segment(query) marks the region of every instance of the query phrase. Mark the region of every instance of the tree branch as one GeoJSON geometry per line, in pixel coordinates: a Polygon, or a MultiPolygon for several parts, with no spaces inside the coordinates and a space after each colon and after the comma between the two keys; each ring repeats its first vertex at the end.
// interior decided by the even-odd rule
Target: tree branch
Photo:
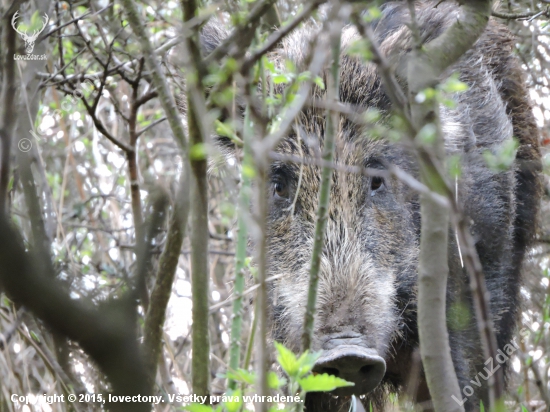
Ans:
{"type": "Polygon", "coordinates": [[[189,212],[189,199],[190,173],[188,163],[184,161],[184,168],[180,180],[180,185],[169,226],[165,247],[160,257],[155,283],[150,299],[149,306],[145,319],[144,334],[144,347],[149,378],[152,384],[155,376],[159,360],[162,353],[162,344],[163,328],[167,305],[171,294],[174,277],[177,269],[181,248],[185,234],[185,229],[189,212]]]}
{"type": "MultiPolygon", "coordinates": [[[[9,204],[8,193],[8,188],[10,177],[10,159],[12,135],[14,130],[17,119],[16,105],[13,104],[13,98],[16,93],[15,68],[15,62],[13,58],[16,48],[16,33],[14,30],[4,29],[2,41],[5,46],[5,55],[1,55],[3,70],[3,79],[0,99],[2,110],[2,114],[0,118],[1,159],[0,168],[0,215],[5,214],[9,204]]],[[[4,26],[9,28],[13,13],[4,16],[4,26]]]]}
{"type": "MultiPolygon", "coordinates": [[[[27,307],[53,330],[77,342],[95,361],[108,378],[112,386],[114,395],[151,395],[151,389],[147,384],[146,373],[139,349],[135,328],[135,313],[129,300],[125,299],[105,302],[97,308],[81,299],[71,299],[55,278],[51,261],[44,261],[32,252],[26,252],[19,233],[11,226],[5,218],[0,217],[0,242],[3,246],[0,250],[0,282],[11,300],[27,307]]],[[[109,406],[111,410],[123,412],[138,411],[145,412],[151,410],[148,403],[114,403],[109,406]]]]}
{"type": "Polygon", "coordinates": [[[135,5],[132,0],[122,0],[130,24],[143,49],[143,56],[150,72],[153,84],[159,96],[159,100],[168,120],[171,129],[182,150],[187,152],[187,140],[174,98],[168,87],[168,84],[163,70],[158,61],[156,52],[153,48],[150,39],[141,21],[135,5]]]}
{"type": "Polygon", "coordinates": [[[204,58],[204,65],[207,66],[211,63],[220,59],[229,53],[233,58],[235,54],[245,55],[244,54],[251,43],[258,23],[264,14],[266,14],[275,0],[261,0],[256,2],[249,14],[246,21],[239,27],[234,30],[217,48],[204,58]],[[238,45],[233,52],[231,48],[238,45]]]}
{"type": "MultiPolygon", "coordinates": [[[[203,79],[205,72],[198,40],[198,30],[189,31],[183,44],[185,51],[185,63],[187,74],[187,99],[188,105],[187,116],[190,144],[189,158],[193,179],[193,183],[191,191],[191,213],[192,217],[190,238],[191,246],[191,278],[193,309],[192,314],[192,382],[193,392],[202,396],[210,394],[210,366],[209,312],[208,311],[210,295],[209,291],[208,248],[209,240],[208,217],[208,191],[206,142],[209,135],[207,131],[208,126],[205,119],[208,115],[203,88],[203,79]]],[[[191,20],[196,14],[199,0],[186,0],[182,2],[184,22],[191,20]]]]}
{"type": "MultiPolygon", "coordinates": [[[[333,168],[327,165],[322,168],[313,246],[310,264],[308,294],[302,338],[302,352],[310,349],[314,326],[314,315],[316,310],[317,290],[321,259],[323,253],[325,232],[329,209],[329,203],[332,180],[333,168]]],[[[333,104],[337,104],[339,97],[340,48],[343,16],[339,14],[346,14],[345,21],[351,10],[349,4],[345,7],[339,6],[337,2],[332,2],[331,16],[333,20],[329,27],[330,44],[332,61],[328,79],[326,99],[333,104]]],[[[338,112],[331,110],[327,110],[322,160],[331,165],[334,155],[336,138],[339,132],[338,112]]]]}

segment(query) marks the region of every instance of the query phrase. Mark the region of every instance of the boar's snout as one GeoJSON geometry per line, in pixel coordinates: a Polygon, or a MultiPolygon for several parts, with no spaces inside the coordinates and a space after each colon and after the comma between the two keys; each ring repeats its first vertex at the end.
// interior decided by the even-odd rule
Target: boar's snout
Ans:
{"type": "Polygon", "coordinates": [[[356,385],[337,389],[332,393],[339,396],[358,395],[365,394],[373,390],[381,382],[386,370],[386,365],[384,359],[380,357],[375,349],[367,348],[358,345],[342,343],[324,351],[315,364],[313,371],[319,373],[327,373],[339,377],[355,384],[356,385]]]}

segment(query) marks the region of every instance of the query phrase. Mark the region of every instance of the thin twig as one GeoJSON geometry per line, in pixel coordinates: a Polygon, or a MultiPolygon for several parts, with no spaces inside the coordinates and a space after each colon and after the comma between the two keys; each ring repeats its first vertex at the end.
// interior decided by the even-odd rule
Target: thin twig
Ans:
{"type": "Polygon", "coordinates": [[[300,24],[310,16],[325,0],[314,0],[309,2],[308,2],[302,10],[292,21],[270,35],[264,44],[257,50],[252,53],[244,62],[241,68],[242,72],[248,72],[259,59],[278,45],[280,41],[290,33],[300,24]]]}
{"type": "Polygon", "coordinates": [[[5,56],[1,54],[0,59],[4,62],[3,73],[3,79],[0,99],[2,110],[0,121],[1,158],[0,169],[0,214],[4,214],[8,206],[8,189],[10,177],[10,153],[12,137],[17,119],[17,111],[13,99],[16,93],[15,68],[15,60],[11,57],[15,54],[16,48],[16,31],[8,29],[13,14],[4,16],[4,27],[2,41],[5,52],[5,56]]]}
{"type": "Polygon", "coordinates": [[[255,29],[262,16],[267,12],[275,0],[260,0],[254,4],[254,6],[248,15],[246,21],[239,27],[234,30],[217,48],[204,58],[204,65],[207,66],[211,63],[220,59],[226,55],[230,54],[230,50],[234,45],[238,45],[237,49],[244,55],[254,36],[255,29]]]}
{"type": "Polygon", "coordinates": [[[527,19],[532,20],[542,16],[546,17],[550,17],[550,7],[545,10],[541,10],[529,12],[519,13],[508,13],[497,11],[492,11],[492,16],[503,19],[508,20],[520,20],[527,19]]]}
{"type": "MultiPolygon", "coordinates": [[[[251,157],[250,148],[254,130],[250,118],[249,110],[247,109],[245,113],[243,132],[243,141],[244,145],[243,156],[243,165],[241,175],[241,186],[239,195],[238,226],[238,230],[236,250],[235,267],[234,303],[233,303],[230,345],[229,351],[230,355],[229,366],[230,370],[235,370],[239,367],[241,350],[242,309],[245,281],[244,271],[245,267],[246,252],[248,240],[247,221],[245,215],[249,209],[251,182],[251,178],[247,175],[246,170],[253,165],[253,161],[251,157]]],[[[228,379],[228,388],[232,389],[236,389],[237,382],[233,379],[228,379]]]]}
{"type": "MultiPolygon", "coordinates": [[[[236,293],[232,296],[223,301],[213,305],[209,307],[209,312],[213,312],[239,299],[249,294],[258,289],[259,285],[256,284],[241,292],[240,294],[236,293]]],[[[284,273],[266,278],[265,282],[268,283],[284,277],[284,273]]]]}
{"type": "MultiPolygon", "coordinates": [[[[310,263],[308,293],[302,337],[302,352],[309,351],[313,335],[314,317],[316,310],[318,282],[322,255],[324,247],[325,231],[328,218],[330,194],[331,190],[333,170],[329,165],[333,162],[336,138],[339,132],[339,113],[329,110],[326,115],[326,121],[322,159],[327,165],[322,168],[313,246],[310,263]]],[[[339,99],[341,34],[344,22],[352,11],[349,5],[342,6],[333,0],[330,20],[334,20],[329,26],[329,43],[331,51],[331,67],[327,83],[327,100],[335,105],[339,99]]]]}

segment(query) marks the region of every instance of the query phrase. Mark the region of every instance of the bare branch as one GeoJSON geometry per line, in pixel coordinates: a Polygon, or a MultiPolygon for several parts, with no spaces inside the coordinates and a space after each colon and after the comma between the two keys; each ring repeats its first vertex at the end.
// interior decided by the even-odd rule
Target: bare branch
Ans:
{"type": "Polygon", "coordinates": [[[292,21],[269,36],[264,45],[249,56],[243,63],[241,70],[244,73],[248,72],[257,61],[263,56],[270,51],[285,37],[301,23],[309,17],[325,0],[313,0],[306,4],[302,10],[292,21]]]}
{"type": "MultiPolygon", "coordinates": [[[[318,281],[322,254],[324,247],[325,230],[328,217],[329,203],[333,171],[332,167],[324,166],[322,171],[315,228],[314,241],[310,264],[308,294],[302,338],[302,351],[310,350],[314,324],[314,316],[316,309],[318,281]]],[[[335,105],[339,99],[341,34],[344,22],[349,16],[351,9],[349,5],[341,6],[336,2],[332,2],[331,18],[332,22],[329,27],[330,44],[332,61],[327,88],[327,100],[335,105]]],[[[335,149],[335,141],[339,131],[338,112],[328,110],[326,117],[326,122],[322,160],[328,164],[332,163],[335,149]]]]}
{"type": "MultiPolygon", "coordinates": [[[[82,299],[78,300],[72,299],[63,290],[62,286],[56,281],[50,261],[45,261],[31,252],[26,252],[20,236],[2,216],[0,220],[0,242],[5,246],[0,249],[0,282],[12,300],[27,307],[53,330],[79,343],[84,350],[92,357],[111,382],[114,395],[151,395],[151,389],[148,385],[135,330],[135,312],[131,309],[132,305],[127,299],[117,301],[106,302],[97,309],[82,299]]],[[[150,411],[150,406],[145,403],[114,403],[109,407],[114,411],[150,411]]]]}
{"type": "MultiPolygon", "coordinates": [[[[10,155],[12,136],[17,119],[16,105],[13,104],[13,98],[16,93],[15,68],[15,62],[12,57],[15,53],[16,48],[15,46],[16,40],[15,31],[4,29],[2,41],[5,46],[5,55],[0,56],[0,58],[3,62],[3,79],[0,99],[0,103],[2,110],[0,120],[1,157],[0,172],[0,215],[4,214],[8,206],[8,188],[10,177],[10,155]]],[[[4,23],[5,27],[9,27],[9,15],[4,17],[4,23]]],[[[13,18],[16,18],[14,13],[13,18]]]]}
{"type": "Polygon", "coordinates": [[[144,344],[148,373],[152,381],[156,375],[157,366],[162,352],[162,337],[167,305],[172,291],[172,286],[178,263],[182,244],[185,236],[185,231],[189,210],[189,202],[190,170],[183,170],[180,180],[180,185],[169,226],[166,244],[160,259],[154,287],[150,299],[149,308],[146,315],[144,330],[144,344]]]}
{"type": "Polygon", "coordinates": [[[244,55],[254,36],[257,24],[263,15],[268,12],[275,0],[261,0],[255,3],[246,20],[242,25],[234,30],[217,48],[204,58],[204,65],[207,66],[211,63],[222,58],[226,55],[230,55],[235,58],[238,54],[244,55]],[[238,45],[238,47],[233,46],[238,45]]]}
{"type": "Polygon", "coordinates": [[[146,32],[135,6],[133,0],[122,0],[127,14],[129,23],[143,48],[144,57],[150,72],[153,83],[158,94],[160,102],[163,108],[175,138],[184,152],[187,150],[187,139],[181,122],[173,95],[169,90],[166,78],[162,69],[157,59],[157,54],[150,41],[150,37],[146,32]]]}

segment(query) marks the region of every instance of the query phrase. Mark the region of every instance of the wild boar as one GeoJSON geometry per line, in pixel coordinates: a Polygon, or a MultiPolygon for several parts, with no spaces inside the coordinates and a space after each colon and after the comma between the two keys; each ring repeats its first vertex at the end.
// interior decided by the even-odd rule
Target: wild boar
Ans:
{"type": "MultiPolygon", "coordinates": [[[[330,373],[355,383],[353,387],[340,389],[333,394],[310,394],[306,404],[307,411],[345,411],[348,394],[360,395],[368,411],[369,402],[380,411],[388,394],[402,390],[408,380],[414,351],[419,345],[416,310],[417,304],[417,271],[421,222],[418,194],[394,177],[369,177],[339,169],[334,171],[324,249],[322,257],[312,350],[323,350],[314,371],[330,373]]],[[[462,173],[456,184],[459,198],[469,219],[489,291],[491,311],[500,349],[511,341],[517,324],[522,261],[535,232],[537,210],[540,197],[538,133],[520,65],[513,52],[514,39],[504,26],[491,19],[482,38],[446,74],[456,73],[470,88],[456,96],[456,108],[441,107],[441,120],[448,154],[460,155],[462,173]],[[505,141],[513,137],[520,143],[514,163],[509,169],[498,171],[489,167],[484,157],[486,151],[496,153],[505,141]]],[[[303,325],[320,182],[321,168],[315,165],[324,140],[325,111],[308,106],[301,112],[289,133],[277,146],[276,152],[283,155],[301,156],[310,161],[302,165],[281,160],[273,161],[269,168],[268,261],[269,276],[280,275],[269,287],[273,339],[299,352],[303,325]]],[[[449,227],[449,278],[447,298],[451,352],[461,389],[485,367],[466,272],[462,265],[453,229],[449,227]],[[469,314],[465,320],[452,321],[452,315],[457,312],[469,314]]],[[[365,129],[342,116],[336,142],[335,164],[383,169],[390,163],[418,177],[416,161],[411,150],[386,138],[368,139],[365,129]]],[[[352,25],[343,30],[339,100],[361,111],[377,109],[385,116],[391,113],[391,103],[385,92],[376,65],[362,62],[346,53],[347,47],[358,37],[352,25]]],[[[388,56],[411,48],[410,17],[407,2],[388,2],[382,8],[382,16],[371,24],[381,51],[388,56]]],[[[437,37],[456,20],[458,8],[449,2],[426,1],[417,3],[416,13],[422,37],[429,41],[437,37]]],[[[268,58],[281,68],[287,58],[304,70],[311,38],[320,35],[317,25],[306,25],[285,38],[268,58]]],[[[207,52],[220,43],[227,31],[208,25],[201,36],[207,52]]],[[[482,381],[481,387],[464,404],[469,411],[479,408],[480,399],[487,401],[487,382],[482,381]]],[[[429,394],[421,372],[417,401],[429,401],[429,394]]],[[[317,88],[312,94],[322,99],[325,92],[317,88]]]]}

